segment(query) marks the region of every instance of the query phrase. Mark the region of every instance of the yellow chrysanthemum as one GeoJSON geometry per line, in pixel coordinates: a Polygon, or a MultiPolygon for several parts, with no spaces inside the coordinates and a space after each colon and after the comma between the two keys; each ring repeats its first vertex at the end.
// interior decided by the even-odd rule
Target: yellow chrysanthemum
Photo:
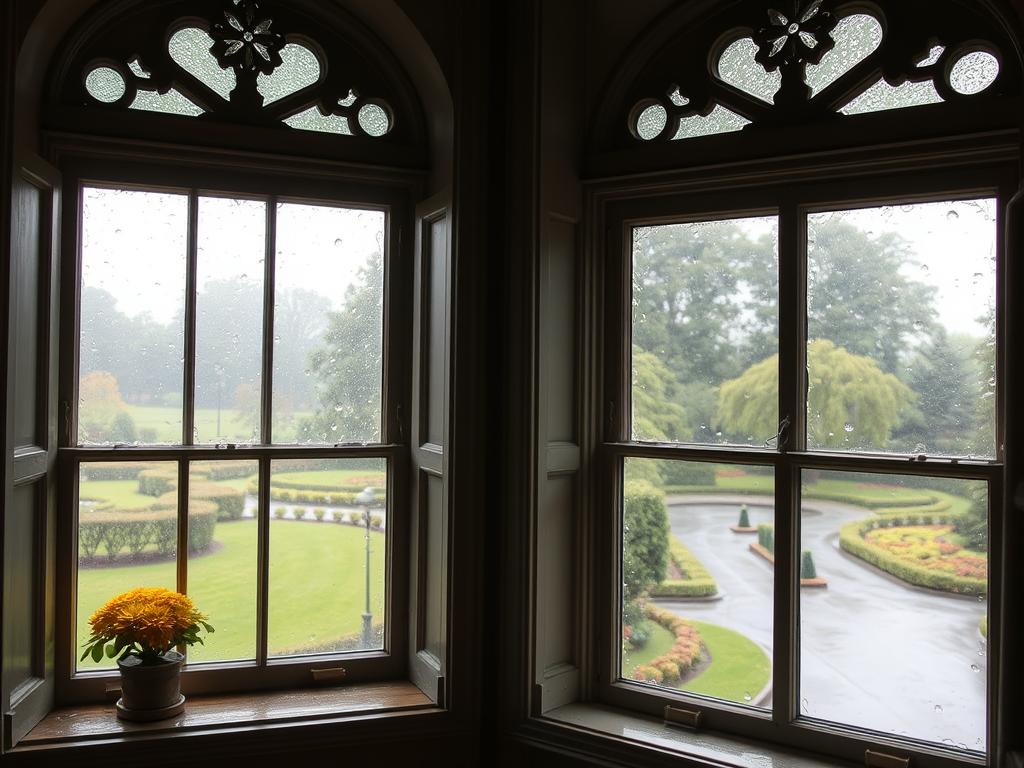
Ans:
{"type": "Polygon", "coordinates": [[[92,615],[90,623],[95,636],[109,638],[119,637],[147,649],[161,651],[171,648],[178,642],[185,631],[206,620],[206,616],[199,612],[189,597],[163,588],[138,588],[114,597],[92,615]]]}

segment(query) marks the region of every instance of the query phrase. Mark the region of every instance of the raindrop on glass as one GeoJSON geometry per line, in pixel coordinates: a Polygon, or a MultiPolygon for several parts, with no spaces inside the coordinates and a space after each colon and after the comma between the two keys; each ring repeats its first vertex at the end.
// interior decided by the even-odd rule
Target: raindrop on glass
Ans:
{"type": "Polygon", "coordinates": [[[844,431],[847,433],[851,433],[855,430],[853,425],[849,423],[845,423],[843,427],[844,431]]]}

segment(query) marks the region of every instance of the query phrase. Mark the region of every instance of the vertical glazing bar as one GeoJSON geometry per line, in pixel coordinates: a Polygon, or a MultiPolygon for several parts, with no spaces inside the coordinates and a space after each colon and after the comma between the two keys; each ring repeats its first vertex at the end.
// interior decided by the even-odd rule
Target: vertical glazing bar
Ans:
{"type": "Polygon", "coordinates": [[[176,575],[177,591],[187,595],[188,535],[189,461],[185,458],[180,458],[177,463],[178,480],[177,485],[177,506],[178,514],[176,560],[176,575]]]}
{"type": "Polygon", "coordinates": [[[263,353],[261,415],[261,438],[263,445],[272,443],[273,358],[274,346],[274,314],[276,262],[277,197],[272,197],[267,201],[266,224],[265,255],[263,336],[263,353]]]}
{"type": "Polygon", "coordinates": [[[805,218],[795,203],[787,202],[780,210],[779,231],[779,322],[780,336],[779,407],[780,421],[778,445],[783,460],[777,465],[775,484],[775,548],[773,639],[773,717],[777,725],[784,726],[798,714],[798,655],[799,597],[796,560],[799,549],[799,469],[786,457],[789,451],[802,449],[805,443],[805,348],[806,307],[805,284],[805,218]]]}
{"type": "Polygon", "coordinates": [[[256,511],[258,524],[257,555],[258,578],[257,583],[257,623],[256,657],[258,666],[266,666],[268,656],[268,614],[270,523],[270,484],[271,458],[264,456],[259,459],[259,482],[256,511]]]}
{"type": "Polygon", "coordinates": [[[197,278],[198,242],[198,195],[195,189],[190,191],[188,221],[188,245],[186,271],[185,320],[184,339],[183,432],[182,444],[188,446],[195,444],[195,393],[197,278]]]}

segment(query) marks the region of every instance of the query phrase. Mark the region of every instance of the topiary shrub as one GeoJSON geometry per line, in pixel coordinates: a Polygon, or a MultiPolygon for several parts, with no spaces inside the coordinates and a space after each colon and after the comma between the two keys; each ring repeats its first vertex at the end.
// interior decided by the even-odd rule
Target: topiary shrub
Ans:
{"type": "Polygon", "coordinates": [[[192,483],[189,488],[190,503],[194,500],[203,500],[213,502],[217,507],[219,520],[236,520],[242,518],[244,511],[245,493],[228,486],[211,483],[192,483]]]}
{"type": "Polygon", "coordinates": [[[326,510],[322,508],[316,508],[313,513],[315,518],[317,522],[323,521],[326,513],[326,510]]]}
{"type": "Polygon", "coordinates": [[[112,481],[135,480],[141,471],[158,468],[160,465],[149,462],[118,462],[114,463],[81,463],[80,468],[80,479],[85,482],[92,481],[112,481]]]}
{"type": "Polygon", "coordinates": [[[802,554],[800,573],[800,579],[817,579],[817,573],[811,550],[804,550],[802,554]]]}
{"type": "Polygon", "coordinates": [[[622,576],[624,601],[633,601],[650,587],[659,583],[664,579],[668,560],[669,538],[668,516],[663,494],[648,483],[633,480],[625,485],[623,504],[623,563],[622,576]]]}
{"type": "Polygon", "coordinates": [[[379,530],[383,527],[383,517],[379,515],[370,515],[370,525],[372,529],[379,530]]]}
{"type": "Polygon", "coordinates": [[[749,512],[746,504],[741,506],[740,510],[738,523],[738,527],[743,528],[749,528],[750,526],[749,512]]]}
{"type": "Polygon", "coordinates": [[[279,520],[284,519],[285,515],[287,511],[287,507],[279,506],[273,509],[273,513],[275,518],[279,520]]]}
{"type": "Polygon", "coordinates": [[[188,519],[188,544],[189,552],[194,554],[206,551],[212,543],[218,516],[218,508],[215,503],[204,501],[195,501],[190,503],[188,519]]]}

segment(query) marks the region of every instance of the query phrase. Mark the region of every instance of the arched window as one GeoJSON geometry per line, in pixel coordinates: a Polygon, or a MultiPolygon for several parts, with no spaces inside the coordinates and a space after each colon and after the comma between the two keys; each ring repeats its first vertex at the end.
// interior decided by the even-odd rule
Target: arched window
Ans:
{"type": "MultiPolygon", "coordinates": [[[[54,477],[57,520],[55,609],[55,670],[47,666],[44,647],[31,650],[40,701],[22,707],[8,737],[16,742],[54,699],[62,705],[101,701],[118,677],[113,658],[80,656],[92,613],[115,594],[139,586],[162,586],[190,594],[217,630],[187,652],[185,693],[285,688],[332,680],[416,679],[435,702],[440,695],[447,627],[443,619],[439,508],[440,465],[447,434],[439,416],[446,388],[447,203],[435,201],[417,214],[431,161],[421,101],[396,56],[357,20],[331,3],[242,1],[100,2],[71,32],[53,62],[41,113],[47,152],[59,172],[22,173],[35,188],[64,190],[59,232],[60,266],[43,273],[61,279],[43,301],[60,302],[59,341],[39,371],[60,370],[52,392],[60,426],[50,439],[29,435],[33,456],[55,456],[54,472],[30,475],[42,487],[54,477]],[[433,444],[438,469],[434,483],[410,487],[411,441],[433,444]]],[[[44,630],[30,628],[32,643],[43,644],[44,630]]]]}
{"type": "Polygon", "coordinates": [[[971,763],[996,750],[998,667],[1009,646],[1000,647],[1006,455],[1022,437],[1006,428],[1007,319],[1013,295],[1004,233],[1009,202],[1018,189],[1021,56],[1009,23],[990,3],[758,1],[678,7],[643,35],[609,84],[594,123],[588,163],[595,294],[593,338],[599,339],[591,432],[601,467],[594,473],[596,555],[593,689],[598,700],[688,723],[879,765],[910,758],[919,766],[971,763]]]}

